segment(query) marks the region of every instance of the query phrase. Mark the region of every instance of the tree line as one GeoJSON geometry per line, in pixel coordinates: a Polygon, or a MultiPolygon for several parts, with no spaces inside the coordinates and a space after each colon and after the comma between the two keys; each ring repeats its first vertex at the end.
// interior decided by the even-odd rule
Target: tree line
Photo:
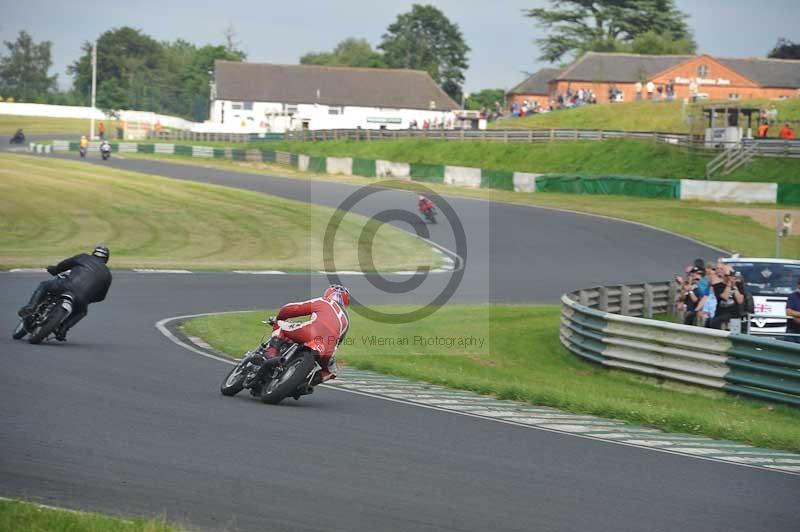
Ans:
{"type": "MultiPolygon", "coordinates": [[[[226,30],[226,43],[200,46],[184,40],[158,41],[137,29],[122,27],[108,30],[97,38],[97,106],[105,110],[136,109],[180,116],[197,121],[207,119],[211,77],[215,59],[243,61],[247,55],[237,47],[231,27],[226,30]]],[[[697,45],[687,22],[688,15],[677,9],[674,0],[551,0],[548,7],[523,10],[523,14],[546,30],[546,35],[536,40],[541,53],[540,59],[565,66],[588,51],[625,52],[644,54],[696,54],[697,45]]],[[[468,67],[467,56],[470,50],[458,26],[434,6],[414,4],[409,12],[400,14],[387,28],[376,49],[364,38],[351,37],[342,41],[331,51],[310,52],[300,57],[300,64],[373,68],[398,68],[424,70],[457,102],[461,102],[465,71],[468,67]]],[[[0,96],[10,100],[67,105],[89,105],[91,81],[91,42],[84,43],[81,55],[67,68],[73,82],[70,90],[58,91],[56,76],[50,75],[52,42],[37,42],[25,31],[21,31],[15,42],[5,42],[5,54],[0,50],[0,96]]],[[[467,108],[490,107],[505,94],[502,88],[492,88],[478,92],[465,99],[467,108]]],[[[800,59],[800,44],[781,38],[767,57],[800,59]]]]}
{"type": "MultiPolygon", "coordinates": [[[[211,74],[216,59],[243,61],[246,57],[245,53],[235,47],[229,34],[226,44],[198,46],[181,39],[172,42],[158,41],[139,30],[128,27],[110,29],[97,38],[97,75],[96,106],[104,110],[135,109],[179,116],[196,121],[207,120],[211,74]]],[[[0,96],[10,101],[86,106],[90,105],[92,76],[91,55],[92,43],[84,42],[81,56],[66,68],[72,79],[72,85],[68,90],[58,91],[56,75],[49,75],[52,64],[52,42],[46,41],[36,43],[28,32],[22,30],[14,42],[5,42],[6,54],[0,57],[0,96]]]]}

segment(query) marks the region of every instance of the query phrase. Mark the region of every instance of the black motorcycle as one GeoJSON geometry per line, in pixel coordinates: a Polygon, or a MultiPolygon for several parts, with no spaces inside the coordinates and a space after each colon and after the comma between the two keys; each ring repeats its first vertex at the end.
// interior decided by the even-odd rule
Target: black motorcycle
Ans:
{"type": "Polygon", "coordinates": [[[21,320],[13,332],[13,339],[18,340],[30,335],[28,342],[32,344],[38,344],[54,333],[61,324],[72,312],[74,299],[70,293],[46,293],[33,311],[21,320]]]}
{"type": "MultiPolygon", "coordinates": [[[[255,364],[254,360],[261,361],[268,346],[266,335],[258,347],[246,353],[243,357],[227,375],[221,385],[221,393],[226,396],[233,396],[246,388],[250,390],[251,395],[258,398],[265,404],[277,404],[287,397],[292,397],[297,401],[301,396],[313,393],[314,386],[321,381],[319,375],[322,369],[318,361],[318,353],[301,344],[289,341],[282,341],[276,357],[268,358],[261,364],[255,364]]],[[[263,323],[273,324],[272,318],[263,323]]]]}
{"type": "Polygon", "coordinates": [[[25,136],[22,130],[23,129],[18,129],[14,135],[10,138],[9,143],[12,144],[23,144],[25,141],[25,136]]]}
{"type": "Polygon", "coordinates": [[[106,142],[105,142],[100,145],[100,151],[102,158],[104,161],[108,159],[110,157],[111,153],[111,145],[106,142]]]}

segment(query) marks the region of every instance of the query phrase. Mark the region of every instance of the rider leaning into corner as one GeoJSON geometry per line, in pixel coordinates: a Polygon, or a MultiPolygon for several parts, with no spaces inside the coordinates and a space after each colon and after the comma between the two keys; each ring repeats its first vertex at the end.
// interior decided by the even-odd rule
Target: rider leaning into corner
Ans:
{"type": "Polygon", "coordinates": [[[430,199],[423,195],[418,195],[418,208],[421,213],[424,213],[429,210],[435,207],[435,205],[430,199]]]}
{"type": "Polygon", "coordinates": [[[273,324],[273,333],[261,360],[251,360],[258,365],[262,365],[266,360],[277,356],[283,342],[290,340],[304,345],[320,354],[319,359],[322,369],[312,386],[335,378],[335,353],[346,336],[349,326],[349,318],[346,310],[350,300],[349,290],[342,285],[332,284],[325,291],[321,297],[302,302],[290,303],[283,306],[275,317],[269,319],[273,324]],[[285,320],[304,316],[310,316],[309,320],[302,322],[289,322],[285,320]]]}
{"type": "Polygon", "coordinates": [[[66,259],[54,266],[48,266],[47,270],[54,278],[39,285],[31,297],[29,303],[21,308],[18,312],[19,316],[24,318],[32,312],[46,293],[70,293],[74,298],[73,311],[55,332],[56,339],[60,341],[66,341],[66,332],[87,315],[87,308],[89,304],[104,301],[112,281],[111,273],[106,265],[110,255],[108,247],[98,244],[91,255],[81,254],[66,259]],[[68,272],[67,276],[59,276],[62,272],[68,272]]]}

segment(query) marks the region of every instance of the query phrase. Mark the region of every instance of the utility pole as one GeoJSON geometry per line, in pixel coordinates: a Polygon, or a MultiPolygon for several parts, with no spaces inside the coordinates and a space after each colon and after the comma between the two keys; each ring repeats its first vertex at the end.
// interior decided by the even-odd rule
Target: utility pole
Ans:
{"type": "Polygon", "coordinates": [[[96,82],[97,60],[96,50],[97,46],[95,41],[92,47],[91,54],[92,76],[91,103],[92,112],[90,126],[89,139],[94,141],[95,122],[94,113],[95,115],[96,95],[96,82]]]}

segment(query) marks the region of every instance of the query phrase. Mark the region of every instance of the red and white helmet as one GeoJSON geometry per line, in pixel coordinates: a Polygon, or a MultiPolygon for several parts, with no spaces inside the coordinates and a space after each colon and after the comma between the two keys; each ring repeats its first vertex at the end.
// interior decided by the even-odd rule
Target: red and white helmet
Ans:
{"type": "Polygon", "coordinates": [[[330,301],[335,301],[343,307],[349,306],[350,298],[350,294],[348,289],[342,285],[338,284],[332,284],[327,288],[323,294],[323,299],[330,301]]]}

